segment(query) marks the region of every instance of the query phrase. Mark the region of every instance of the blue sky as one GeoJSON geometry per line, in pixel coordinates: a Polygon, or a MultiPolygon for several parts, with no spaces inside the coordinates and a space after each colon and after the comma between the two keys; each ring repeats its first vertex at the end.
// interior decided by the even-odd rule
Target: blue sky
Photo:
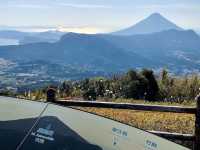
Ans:
{"type": "Polygon", "coordinates": [[[192,29],[200,28],[200,0],[134,0],[0,0],[0,11],[1,9],[0,18],[0,25],[11,26],[54,26],[59,28],[63,30],[80,30],[94,32],[106,32],[111,31],[130,26],[150,15],[151,13],[158,12],[178,25],[184,28],[194,28],[192,29]]]}

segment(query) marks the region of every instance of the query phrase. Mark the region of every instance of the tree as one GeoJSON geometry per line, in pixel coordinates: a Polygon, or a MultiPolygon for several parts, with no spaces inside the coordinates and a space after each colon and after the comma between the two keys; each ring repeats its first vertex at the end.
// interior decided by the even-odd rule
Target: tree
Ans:
{"type": "Polygon", "coordinates": [[[168,72],[166,69],[163,69],[161,73],[161,82],[163,85],[167,85],[169,83],[169,79],[168,72]]]}
{"type": "Polygon", "coordinates": [[[188,96],[192,99],[194,99],[199,93],[200,84],[199,79],[197,75],[193,75],[190,80],[189,89],[189,95],[188,96]]]}
{"type": "Polygon", "coordinates": [[[126,74],[122,79],[121,84],[122,82],[122,97],[127,98],[142,99],[144,96],[144,94],[147,88],[147,84],[148,82],[144,76],[140,74],[139,75],[136,71],[132,70],[129,70],[126,74]]]}
{"type": "Polygon", "coordinates": [[[168,71],[165,69],[163,69],[161,73],[161,76],[159,84],[160,86],[160,94],[161,98],[168,99],[170,98],[171,94],[171,92],[173,81],[171,81],[171,79],[168,74],[168,71]]]}
{"type": "Polygon", "coordinates": [[[148,81],[148,85],[147,87],[145,99],[151,101],[155,101],[156,99],[156,97],[159,91],[159,89],[156,79],[155,79],[153,71],[151,70],[144,69],[142,72],[142,74],[148,81]]]}
{"type": "Polygon", "coordinates": [[[132,98],[139,99],[138,89],[139,85],[139,81],[137,80],[131,80],[133,81],[129,81],[129,83],[124,85],[123,88],[123,94],[124,96],[122,97],[128,98],[132,98]]]}
{"type": "Polygon", "coordinates": [[[90,80],[87,78],[80,83],[81,85],[81,89],[84,90],[88,90],[90,86],[90,80]]]}
{"type": "Polygon", "coordinates": [[[84,91],[83,96],[84,99],[87,100],[96,100],[97,95],[94,87],[90,87],[88,90],[84,91]]]}
{"type": "Polygon", "coordinates": [[[101,79],[95,82],[95,87],[96,91],[95,89],[97,96],[99,96],[103,97],[105,92],[104,82],[103,79],[101,79]]]}
{"type": "Polygon", "coordinates": [[[60,93],[62,97],[69,96],[70,96],[72,88],[71,85],[72,84],[68,81],[64,81],[60,87],[60,92],[62,93],[60,93]]]}

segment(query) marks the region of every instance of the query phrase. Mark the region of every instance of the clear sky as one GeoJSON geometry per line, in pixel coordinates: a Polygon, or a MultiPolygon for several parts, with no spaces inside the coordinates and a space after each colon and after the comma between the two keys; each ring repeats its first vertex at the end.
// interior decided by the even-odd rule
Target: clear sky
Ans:
{"type": "Polygon", "coordinates": [[[160,13],[164,16],[178,25],[184,28],[194,28],[192,29],[200,28],[200,0],[0,0],[0,25],[3,26],[50,26],[48,27],[54,26],[60,29],[65,30],[79,30],[85,32],[104,32],[111,31],[123,28],[132,25],[153,13],[156,12],[160,13]]]}

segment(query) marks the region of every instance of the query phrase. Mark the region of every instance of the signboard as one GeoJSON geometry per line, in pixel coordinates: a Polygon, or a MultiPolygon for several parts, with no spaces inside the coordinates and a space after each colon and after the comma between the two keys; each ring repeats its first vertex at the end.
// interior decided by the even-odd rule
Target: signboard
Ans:
{"type": "MultiPolygon", "coordinates": [[[[29,132],[25,137],[23,143],[17,148],[20,150],[36,150],[34,149],[41,150],[189,150],[184,147],[152,134],[136,128],[99,116],[85,112],[75,109],[60,106],[52,104],[39,103],[30,101],[19,100],[7,100],[9,104],[5,104],[4,98],[0,97],[0,112],[1,114],[2,100],[6,108],[11,111],[11,117],[7,113],[7,117],[12,119],[5,120],[5,115],[2,121],[0,117],[0,134],[8,131],[9,129],[4,130],[4,126],[11,127],[18,126],[22,124],[28,124],[33,125],[29,132]],[[26,105],[28,102],[27,109],[23,109],[24,113],[34,114],[35,111],[38,111],[42,114],[35,114],[39,118],[38,122],[34,124],[30,123],[31,119],[34,122],[37,117],[33,116],[24,115],[25,119],[21,113],[17,113],[22,116],[20,118],[15,115],[16,119],[13,119],[12,112],[19,111],[21,106],[16,103],[16,101],[21,104],[24,102],[26,105]],[[16,105],[16,110],[9,108],[14,105],[16,105]],[[29,105],[33,106],[30,109],[29,105]],[[37,108],[41,108],[40,110],[37,108]]],[[[13,132],[13,134],[18,134],[23,131],[19,128],[16,128],[16,130],[9,130],[13,132]]],[[[3,146],[6,150],[6,144],[0,141],[0,149],[3,146]]],[[[5,137],[0,136],[1,141],[5,137]]]]}

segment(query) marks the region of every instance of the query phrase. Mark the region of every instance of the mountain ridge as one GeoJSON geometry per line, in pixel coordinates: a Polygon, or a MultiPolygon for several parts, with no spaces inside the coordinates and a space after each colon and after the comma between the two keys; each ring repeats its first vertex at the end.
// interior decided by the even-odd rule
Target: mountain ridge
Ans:
{"type": "Polygon", "coordinates": [[[11,60],[17,61],[24,60],[28,61],[35,60],[44,60],[57,63],[62,63],[76,65],[85,66],[90,66],[106,70],[124,70],[128,68],[135,67],[144,67],[143,64],[149,66],[150,63],[151,62],[139,55],[132,52],[127,52],[123,49],[119,48],[103,38],[97,35],[92,35],[72,33],[68,33],[61,38],[61,40],[55,43],[47,43],[43,42],[43,43],[28,44],[16,46],[8,46],[0,47],[0,53],[1,57],[11,60]],[[135,61],[132,60],[135,59],[135,61]]]}
{"type": "Polygon", "coordinates": [[[32,42],[24,43],[23,45],[13,46],[0,46],[0,56],[1,58],[15,62],[41,61],[48,61],[52,63],[67,64],[75,66],[88,66],[91,68],[106,71],[120,71],[132,68],[146,68],[144,67],[155,69],[157,68],[168,67],[173,70],[199,69],[200,63],[198,56],[200,56],[200,36],[192,30],[184,30],[167,20],[158,13],[155,13],[146,18],[147,22],[154,20],[159,20],[170,23],[174,28],[167,29],[151,33],[129,34],[131,35],[100,34],[88,34],[74,33],[70,32],[65,34],[57,32],[45,32],[38,34],[43,37],[43,40],[36,39],[36,43],[32,42]],[[50,35],[54,37],[55,34],[61,38],[54,42],[44,41],[44,39],[50,35]]]}
{"type": "Polygon", "coordinates": [[[183,30],[182,28],[177,26],[177,25],[167,19],[160,14],[158,13],[154,13],[152,14],[146,18],[131,26],[127,28],[119,30],[110,34],[119,35],[125,35],[142,34],[147,34],[151,33],[158,32],[171,29],[179,30],[183,30]]]}

